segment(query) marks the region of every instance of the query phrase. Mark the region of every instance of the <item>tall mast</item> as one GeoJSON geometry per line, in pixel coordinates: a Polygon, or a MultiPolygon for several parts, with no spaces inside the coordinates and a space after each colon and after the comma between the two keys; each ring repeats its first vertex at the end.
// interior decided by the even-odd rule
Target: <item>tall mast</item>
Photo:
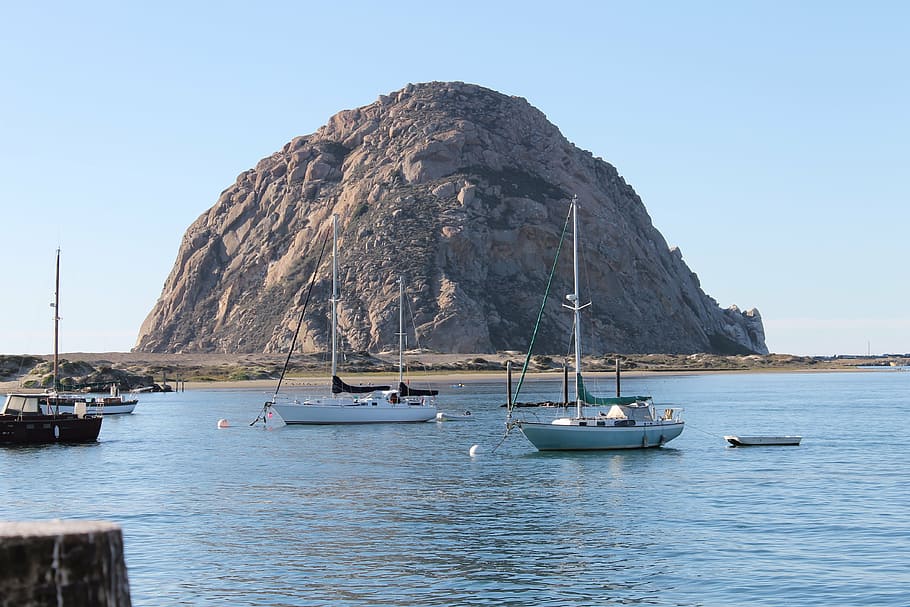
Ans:
{"type": "Polygon", "coordinates": [[[404,296],[403,278],[399,277],[400,292],[399,297],[400,302],[399,309],[399,384],[403,383],[403,359],[404,341],[403,318],[404,296]]]}
{"type": "Polygon", "coordinates": [[[337,359],[336,357],[337,341],[337,302],[338,298],[337,287],[337,214],[333,214],[333,245],[332,268],[332,296],[331,300],[332,312],[332,348],[331,371],[333,379],[336,375],[337,359]]]}
{"type": "Polygon", "coordinates": [[[574,313],[575,347],[576,391],[576,408],[577,418],[582,416],[583,399],[578,389],[580,381],[581,365],[580,322],[579,276],[578,261],[578,224],[577,211],[578,207],[577,196],[573,196],[572,204],[573,220],[573,259],[574,281],[573,307],[574,313]]]}
{"type": "Polygon", "coordinates": [[[55,393],[58,391],[58,370],[59,328],[59,298],[60,276],[60,249],[58,248],[56,252],[56,267],[55,290],[55,300],[53,305],[54,309],[54,352],[53,375],[53,389],[55,393]]]}

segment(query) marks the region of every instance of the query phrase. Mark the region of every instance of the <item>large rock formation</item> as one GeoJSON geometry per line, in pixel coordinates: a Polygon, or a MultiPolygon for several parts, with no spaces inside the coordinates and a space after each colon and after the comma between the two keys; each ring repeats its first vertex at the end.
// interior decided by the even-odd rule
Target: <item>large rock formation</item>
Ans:
{"type": "MultiPolygon", "coordinates": [[[[159,300],[141,327],[135,350],[151,352],[282,352],[290,345],[333,213],[339,215],[339,325],[345,349],[376,351],[398,347],[398,277],[405,276],[409,317],[422,347],[454,354],[527,348],[573,194],[580,199],[584,262],[582,298],[594,300],[586,315],[594,324],[583,336],[586,352],[768,353],[758,310],[722,309],[700,289],[698,278],[653,226],[641,200],[611,165],[572,145],[546,117],[524,100],[467,83],[412,84],[367,106],[340,112],[313,134],[296,138],[237,179],[212,208],[189,227],[159,300]]],[[[566,353],[571,332],[571,314],[560,306],[564,295],[572,291],[571,250],[564,249],[539,332],[535,352],[566,353]]],[[[330,335],[331,241],[319,269],[298,341],[304,351],[325,350],[330,335]]]]}

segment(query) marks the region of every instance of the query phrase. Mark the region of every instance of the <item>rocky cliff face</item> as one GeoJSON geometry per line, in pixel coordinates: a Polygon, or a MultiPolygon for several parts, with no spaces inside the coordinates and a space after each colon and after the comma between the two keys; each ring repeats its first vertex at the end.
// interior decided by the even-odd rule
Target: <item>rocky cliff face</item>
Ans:
{"type": "MultiPolygon", "coordinates": [[[[344,349],[377,351],[398,348],[398,277],[406,283],[409,345],[456,353],[527,349],[573,194],[579,196],[584,262],[582,298],[594,300],[586,315],[594,324],[583,336],[586,352],[768,353],[758,310],[722,309],[700,289],[698,278],[653,226],[641,200],[611,165],[572,145],[546,117],[524,100],[465,83],[412,84],[365,107],[340,112],[313,134],[296,138],[240,177],[188,230],[160,298],[142,326],[135,350],[150,352],[282,352],[289,348],[314,270],[317,276],[298,341],[303,351],[325,350],[330,337],[331,249],[316,269],[323,240],[331,232],[332,214],[339,214],[339,325],[344,349]]],[[[560,305],[565,294],[572,292],[571,250],[563,250],[534,352],[565,353],[571,331],[571,314],[560,305]]]]}

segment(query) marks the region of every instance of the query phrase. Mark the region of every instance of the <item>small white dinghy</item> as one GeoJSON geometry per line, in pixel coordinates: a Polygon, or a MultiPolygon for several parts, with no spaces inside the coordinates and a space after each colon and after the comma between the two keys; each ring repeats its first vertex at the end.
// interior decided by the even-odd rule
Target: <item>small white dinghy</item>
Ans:
{"type": "Polygon", "coordinates": [[[802,436],[785,435],[783,436],[747,436],[729,435],[723,437],[733,446],[799,446],[802,436]]]}
{"type": "Polygon", "coordinates": [[[439,411],[436,415],[436,422],[457,421],[474,421],[474,416],[467,410],[462,413],[456,413],[439,411]]]}

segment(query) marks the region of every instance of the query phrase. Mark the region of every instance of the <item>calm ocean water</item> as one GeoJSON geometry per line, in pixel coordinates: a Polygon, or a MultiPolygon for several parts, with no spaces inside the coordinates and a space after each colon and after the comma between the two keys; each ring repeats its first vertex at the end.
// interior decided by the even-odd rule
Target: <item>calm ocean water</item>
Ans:
{"type": "MultiPolygon", "coordinates": [[[[503,433],[505,390],[502,381],[471,383],[460,389],[442,385],[444,411],[472,410],[475,421],[385,426],[249,428],[268,391],[216,389],[142,396],[134,415],[106,418],[97,445],[35,448],[0,448],[0,482],[5,520],[80,518],[111,520],[122,525],[133,605],[256,606],[542,605],[587,607],[593,605],[910,605],[910,372],[884,370],[867,372],[665,376],[624,379],[624,393],[650,392],[658,403],[683,405],[688,426],[681,437],[658,450],[577,454],[537,453],[516,430],[493,452],[503,433]],[[730,448],[721,437],[728,434],[802,434],[800,447],[730,448]],[[232,428],[216,429],[218,418],[230,419],[232,428]],[[474,443],[483,449],[477,458],[467,454],[474,443]]],[[[558,398],[560,381],[526,383],[519,400],[558,398]]],[[[601,392],[612,391],[609,378],[601,380],[601,392]]]]}

